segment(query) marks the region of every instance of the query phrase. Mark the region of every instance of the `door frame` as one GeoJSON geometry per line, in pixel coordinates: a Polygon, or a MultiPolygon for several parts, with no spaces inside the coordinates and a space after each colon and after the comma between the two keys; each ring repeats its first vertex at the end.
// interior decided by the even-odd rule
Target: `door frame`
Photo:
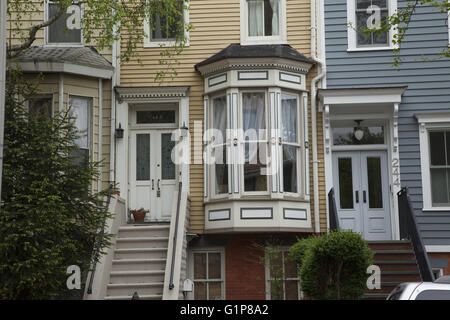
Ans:
{"type": "MultiPolygon", "coordinates": [[[[336,114],[331,113],[329,106],[324,106],[324,146],[325,151],[324,153],[326,173],[326,187],[327,193],[334,187],[333,176],[334,176],[333,167],[333,153],[344,151],[387,151],[387,159],[389,190],[390,220],[391,234],[393,240],[399,240],[400,238],[397,193],[401,189],[399,156],[398,143],[398,103],[394,108],[394,113],[385,112],[381,112],[377,114],[371,113],[349,114],[344,113],[336,114]],[[385,129],[385,144],[381,145],[351,145],[333,146],[333,128],[342,123],[349,123],[355,119],[361,120],[370,125],[383,125],[385,129]]],[[[329,209],[327,200],[327,213],[329,209]]]]}

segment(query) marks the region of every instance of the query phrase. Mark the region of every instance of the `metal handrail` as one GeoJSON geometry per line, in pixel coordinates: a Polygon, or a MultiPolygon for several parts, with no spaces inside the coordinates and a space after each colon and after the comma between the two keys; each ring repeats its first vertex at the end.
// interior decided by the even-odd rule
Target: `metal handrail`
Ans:
{"type": "Polygon", "coordinates": [[[334,188],[331,188],[331,189],[328,195],[329,211],[329,221],[330,231],[335,231],[340,229],[340,228],[337,209],[335,197],[334,188]]]}
{"type": "MultiPolygon", "coordinates": [[[[96,268],[99,254],[100,250],[98,243],[98,239],[95,244],[93,256],[93,267],[90,276],[87,292],[87,294],[92,294],[92,289],[96,268]]],[[[104,235],[106,222],[106,218],[105,218],[102,229],[100,230],[99,235],[102,236],[104,235]]],[[[106,207],[109,208],[110,203],[111,199],[111,193],[109,193],[107,199],[106,203],[106,207]]]]}
{"type": "Polygon", "coordinates": [[[171,269],[170,278],[169,289],[171,290],[175,287],[173,282],[174,274],[174,266],[176,253],[177,245],[177,240],[178,228],[180,211],[181,199],[182,187],[182,183],[180,180],[179,185],[178,197],[177,208],[176,218],[175,227],[173,241],[172,257],[171,264],[171,269]]]}
{"type": "Polygon", "coordinates": [[[400,239],[409,239],[412,243],[417,262],[422,280],[422,281],[433,282],[435,279],[427,253],[418,229],[418,226],[416,218],[412,208],[411,201],[408,195],[408,188],[403,188],[397,193],[398,197],[399,216],[400,228],[400,239]]]}

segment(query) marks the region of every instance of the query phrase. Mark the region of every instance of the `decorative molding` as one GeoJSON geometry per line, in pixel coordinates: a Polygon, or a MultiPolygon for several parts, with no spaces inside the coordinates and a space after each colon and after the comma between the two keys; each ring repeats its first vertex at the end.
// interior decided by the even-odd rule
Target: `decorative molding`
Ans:
{"type": "Polygon", "coordinates": [[[238,74],[238,80],[268,80],[268,77],[269,79],[268,71],[239,71],[238,74]]]}
{"type": "Polygon", "coordinates": [[[231,210],[229,209],[224,209],[220,210],[210,210],[208,213],[208,220],[211,221],[223,221],[230,220],[231,218],[231,210]]]}
{"type": "Polygon", "coordinates": [[[287,208],[283,208],[283,218],[287,220],[307,220],[307,211],[304,209],[297,209],[287,208]]]}
{"type": "Polygon", "coordinates": [[[273,219],[273,208],[241,208],[240,216],[242,220],[250,220],[254,219],[263,220],[269,220],[273,219]]]}
{"type": "Polygon", "coordinates": [[[297,75],[290,74],[282,72],[281,73],[280,71],[279,76],[280,81],[288,82],[297,84],[301,84],[301,76],[297,75]]]}
{"type": "Polygon", "coordinates": [[[285,59],[275,58],[277,59],[270,58],[266,58],[256,62],[252,59],[248,61],[243,61],[242,59],[238,61],[232,61],[231,59],[223,60],[203,66],[199,67],[199,71],[205,78],[213,75],[232,70],[248,70],[275,69],[283,71],[305,74],[312,68],[312,64],[305,63],[301,62],[293,62],[289,60],[285,59]]]}
{"type": "Polygon", "coordinates": [[[130,103],[135,102],[143,102],[150,99],[164,99],[183,98],[189,96],[189,87],[180,87],[174,86],[172,87],[116,87],[115,89],[119,102],[121,103],[125,101],[130,103]]]}
{"type": "Polygon", "coordinates": [[[399,111],[399,104],[395,104],[394,106],[393,115],[393,150],[394,154],[398,153],[399,147],[398,125],[399,111]]]}
{"type": "Polygon", "coordinates": [[[331,150],[331,136],[330,131],[331,127],[330,116],[330,109],[329,105],[325,105],[324,110],[324,112],[323,116],[324,122],[325,146],[326,153],[329,154],[331,150]]]}
{"type": "Polygon", "coordinates": [[[227,73],[226,73],[213,77],[209,78],[208,81],[208,86],[211,87],[227,82],[227,73]]]}

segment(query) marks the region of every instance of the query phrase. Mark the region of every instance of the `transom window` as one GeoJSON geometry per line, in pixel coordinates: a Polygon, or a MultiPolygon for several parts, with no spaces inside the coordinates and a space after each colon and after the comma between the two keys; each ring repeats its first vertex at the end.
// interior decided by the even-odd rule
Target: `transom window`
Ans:
{"type": "MultiPolygon", "coordinates": [[[[47,27],[47,44],[81,44],[82,42],[81,18],[82,14],[82,9],[80,5],[75,4],[68,7],[65,13],[58,18],[54,23],[47,27]]],[[[46,20],[50,19],[58,13],[59,9],[57,4],[49,1],[47,1],[47,9],[46,20]]]]}
{"type": "Polygon", "coordinates": [[[353,127],[333,127],[333,144],[337,146],[340,145],[362,145],[385,144],[385,131],[383,126],[357,126],[353,127]]]}
{"type": "Polygon", "coordinates": [[[429,153],[431,185],[432,203],[433,206],[450,206],[450,130],[442,130],[438,131],[429,131],[429,153]]]}
{"type": "Polygon", "coordinates": [[[270,300],[299,300],[303,299],[303,294],[301,290],[300,279],[298,272],[298,266],[290,258],[288,249],[271,249],[269,254],[266,253],[266,283],[267,295],[270,300]]]}
{"type": "Polygon", "coordinates": [[[286,42],[286,35],[285,0],[241,0],[241,44],[258,43],[264,44],[267,43],[281,43],[286,42]]]}
{"type": "Polygon", "coordinates": [[[216,251],[213,250],[209,251],[193,251],[193,271],[194,293],[194,300],[224,300],[224,255],[222,251],[216,251]]]}

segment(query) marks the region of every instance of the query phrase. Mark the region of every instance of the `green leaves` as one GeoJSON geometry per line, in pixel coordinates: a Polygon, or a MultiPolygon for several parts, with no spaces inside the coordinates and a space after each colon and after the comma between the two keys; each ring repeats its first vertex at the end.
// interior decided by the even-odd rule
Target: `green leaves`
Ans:
{"type": "Polygon", "coordinates": [[[290,255],[293,260],[300,265],[299,273],[301,280],[302,289],[305,293],[307,297],[314,299],[357,299],[363,294],[367,278],[366,270],[372,263],[372,253],[367,244],[359,234],[348,231],[340,231],[331,233],[317,237],[313,237],[300,240],[290,248],[290,255]]]}
{"type": "Polygon", "coordinates": [[[80,167],[68,156],[73,149],[77,133],[68,111],[56,115],[51,119],[36,118],[28,114],[25,101],[37,94],[35,84],[24,79],[19,72],[10,69],[7,80],[6,98],[4,170],[0,214],[0,299],[47,299],[53,297],[63,297],[73,295],[66,287],[66,268],[71,265],[78,265],[85,273],[90,269],[92,249],[96,240],[102,249],[110,246],[110,235],[97,236],[109,214],[104,199],[111,192],[107,190],[95,194],[91,188],[93,181],[98,175],[98,163],[92,162],[80,167]]]}

